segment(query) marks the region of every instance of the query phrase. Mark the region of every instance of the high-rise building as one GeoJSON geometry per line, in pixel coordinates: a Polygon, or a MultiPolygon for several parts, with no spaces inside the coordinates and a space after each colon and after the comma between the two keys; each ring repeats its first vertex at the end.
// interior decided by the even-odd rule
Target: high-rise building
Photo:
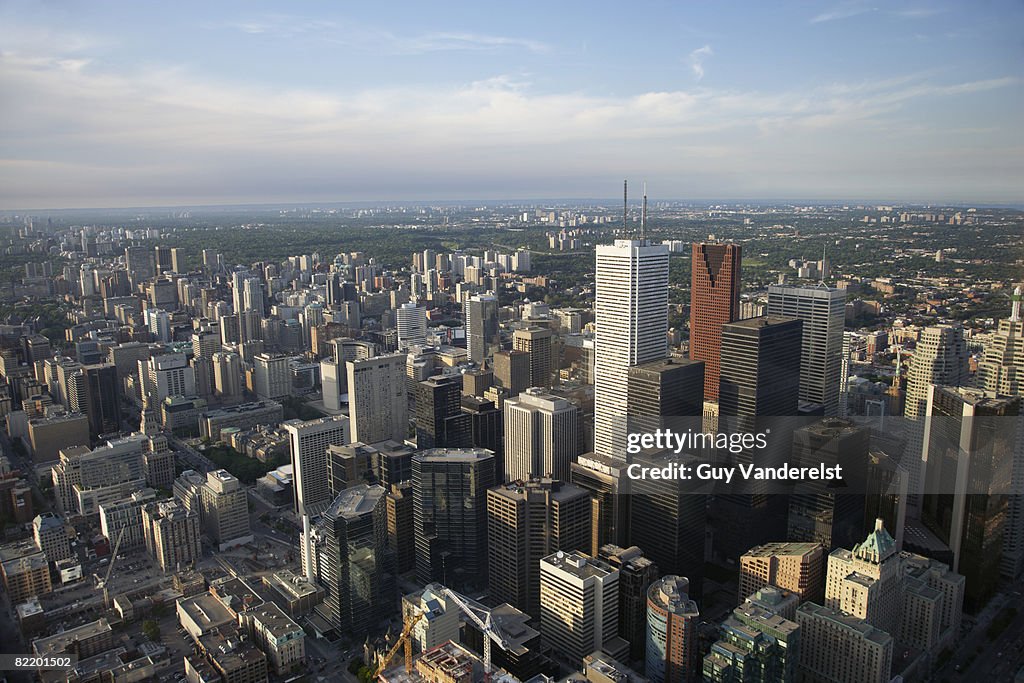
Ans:
{"type": "Polygon", "coordinates": [[[481,294],[471,296],[465,303],[466,346],[468,351],[468,360],[479,363],[492,357],[500,347],[500,339],[498,321],[498,298],[492,294],[481,294]]]}
{"type": "Polygon", "coordinates": [[[619,572],[606,563],[582,553],[559,551],[540,560],[540,577],[541,633],[542,643],[570,662],[581,663],[586,656],[601,649],[616,658],[623,657],[629,647],[618,635],[618,584],[619,572]]]}
{"type": "Polygon", "coordinates": [[[237,478],[225,470],[219,469],[208,473],[205,481],[199,491],[203,525],[211,539],[221,551],[250,542],[254,539],[250,526],[248,503],[246,489],[237,478]]]}
{"type": "Polygon", "coordinates": [[[147,550],[154,558],[163,572],[177,571],[196,562],[201,559],[200,532],[200,515],[198,511],[187,510],[175,499],[150,502],[142,506],[143,531],[147,550]]]}
{"type": "Polygon", "coordinates": [[[663,426],[663,418],[701,416],[703,411],[704,362],[669,357],[644,363],[628,368],[628,396],[629,430],[637,433],[652,432],[663,426]]]}
{"type": "Polygon", "coordinates": [[[425,309],[418,306],[412,302],[400,305],[396,310],[396,322],[398,337],[398,347],[400,351],[407,351],[411,345],[425,345],[427,336],[426,313],[425,309]]]}
{"type": "Polygon", "coordinates": [[[813,600],[821,603],[824,593],[825,554],[821,545],[816,543],[800,543],[782,542],[762,545],[752,548],[740,557],[739,596],[740,601],[767,586],[773,586],[795,593],[801,601],[813,600]]]}
{"type": "Polygon", "coordinates": [[[827,551],[840,547],[850,547],[864,536],[866,486],[869,457],[870,433],[868,429],[837,418],[828,418],[796,429],[793,436],[792,462],[794,466],[839,466],[842,470],[844,487],[829,486],[830,482],[811,480],[797,482],[789,499],[786,539],[797,542],[813,542],[822,544],[827,551]]]}
{"type": "Polygon", "coordinates": [[[628,377],[629,367],[650,361],[662,359],[667,355],[667,321],[669,256],[667,247],[642,240],[617,240],[611,245],[600,245],[596,247],[595,338],[595,376],[594,380],[595,420],[595,452],[599,455],[625,459],[626,418],[628,409],[628,377]]]}
{"type": "Polygon", "coordinates": [[[129,246],[125,248],[125,266],[134,287],[139,284],[155,277],[156,273],[153,251],[145,246],[129,246]]]}
{"type": "Polygon", "coordinates": [[[803,320],[802,344],[800,370],[800,401],[824,406],[824,416],[837,416],[839,409],[839,396],[846,290],[826,286],[822,283],[816,286],[798,286],[770,285],[768,289],[767,314],[771,316],[783,316],[803,320]]]}
{"type": "Polygon", "coordinates": [[[502,350],[495,353],[493,358],[494,378],[496,385],[507,389],[509,396],[515,396],[530,386],[530,357],[527,352],[515,350],[502,350]]]}
{"type": "Polygon", "coordinates": [[[156,492],[152,489],[146,488],[131,494],[128,498],[99,506],[100,529],[102,534],[108,539],[112,547],[120,541],[120,549],[125,552],[145,547],[145,540],[142,513],[142,506],[156,499],[156,492]]]}
{"type": "Polygon", "coordinates": [[[661,575],[656,564],[643,555],[643,551],[637,546],[625,548],[612,544],[601,546],[598,556],[619,572],[618,592],[619,596],[619,636],[630,644],[629,657],[634,661],[641,661],[645,658],[646,645],[648,589],[661,575]]]}
{"type": "Polygon", "coordinates": [[[726,244],[694,243],[692,247],[691,276],[690,359],[705,361],[704,399],[712,401],[717,400],[719,391],[720,354],[722,325],[736,321],[739,317],[739,296],[741,280],[742,249],[740,245],[726,244]]]}
{"type": "Polygon", "coordinates": [[[408,408],[405,379],[407,354],[397,353],[347,362],[347,380],[352,439],[366,443],[388,440],[404,441],[409,431],[408,408]]]}
{"type": "Polygon", "coordinates": [[[675,575],[667,575],[653,583],[648,590],[645,671],[647,677],[653,683],[687,683],[696,679],[700,671],[697,624],[700,614],[696,602],[689,598],[689,582],[687,578],[675,575]]]}
{"type": "Polygon", "coordinates": [[[797,610],[796,621],[800,629],[800,644],[799,657],[802,680],[826,681],[845,681],[861,683],[886,683],[890,681],[894,647],[894,640],[891,635],[854,616],[810,602],[801,605],[797,610]]]}
{"type": "Polygon", "coordinates": [[[472,437],[470,417],[461,411],[461,379],[456,376],[436,376],[417,383],[416,388],[415,414],[416,442],[418,448],[458,448],[470,446],[472,437]]]}
{"type": "Polygon", "coordinates": [[[909,492],[908,509],[916,516],[920,514],[921,501],[920,497],[924,492],[922,453],[924,430],[924,419],[927,414],[928,397],[932,385],[958,387],[966,383],[969,357],[961,326],[944,325],[925,328],[922,332],[907,373],[907,387],[904,414],[909,421],[906,446],[902,463],[909,475],[909,492]]]}
{"type": "Polygon", "coordinates": [[[138,360],[142,396],[151,396],[157,403],[161,402],[169,396],[177,395],[184,396],[196,396],[195,376],[193,368],[188,364],[188,359],[184,353],[172,353],[153,356],[147,360],[138,360]]]}
{"type": "Polygon", "coordinates": [[[242,400],[242,367],[241,360],[237,353],[229,352],[213,353],[212,360],[215,395],[223,402],[232,403],[242,400]]]}
{"type": "Polygon", "coordinates": [[[325,590],[324,601],[315,608],[317,613],[335,628],[348,633],[365,633],[371,630],[383,615],[392,611],[395,591],[393,558],[388,548],[384,489],[378,485],[370,486],[363,484],[342,491],[311,528],[309,538],[304,537],[302,547],[307,570],[325,590]]]}
{"type": "Polygon", "coordinates": [[[290,360],[287,356],[279,354],[261,353],[254,358],[254,386],[255,392],[260,399],[276,399],[291,395],[291,383],[290,360]]]}
{"type": "Polygon", "coordinates": [[[517,329],[512,333],[513,349],[523,351],[530,354],[530,375],[529,386],[534,387],[547,387],[551,385],[551,379],[554,366],[552,345],[553,333],[550,328],[538,327],[530,327],[525,329],[517,329]]]}
{"type": "Polygon", "coordinates": [[[415,537],[413,492],[411,480],[391,485],[385,500],[387,524],[388,545],[395,559],[395,566],[397,574],[403,574],[415,568],[415,537]]]}
{"type": "MultiPolygon", "coordinates": [[[[725,433],[771,433],[765,448],[741,451],[732,455],[738,463],[756,463],[760,466],[780,466],[788,460],[792,437],[786,434],[788,421],[782,418],[796,416],[798,411],[802,320],[788,318],[762,317],[724,324],[721,329],[721,344],[718,404],[718,431],[725,433]]],[[[749,547],[784,537],[788,508],[785,496],[767,494],[767,484],[763,481],[746,481],[743,490],[738,486],[714,499],[712,510],[715,553],[728,561],[735,560],[749,547]]]]}
{"type": "Polygon", "coordinates": [[[490,489],[487,493],[488,542],[488,586],[490,599],[496,603],[506,602],[536,618],[540,618],[540,559],[556,551],[584,550],[589,546],[590,526],[590,499],[588,492],[573,485],[547,479],[532,479],[490,489]]]}
{"type": "Polygon", "coordinates": [[[628,525],[630,496],[625,495],[629,490],[629,481],[627,477],[625,463],[618,459],[599,456],[593,453],[587,453],[580,456],[571,466],[571,483],[589,491],[592,501],[590,554],[596,556],[602,546],[609,544],[621,545],[625,543],[629,532],[628,525]]]}
{"type": "Polygon", "coordinates": [[[85,365],[81,371],[84,375],[86,400],[83,412],[88,416],[91,434],[95,439],[105,435],[115,434],[121,430],[121,383],[118,377],[116,365],[111,364],[85,365]]]}
{"type": "Polygon", "coordinates": [[[551,477],[564,481],[569,479],[571,465],[579,454],[579,435],[580,412],[578,407],[565,399],[546,394],[541,389],[529,388],[514,398],[506,399],[503,408],[504,434],[504,472],[509,481],[526,480],[536,477],[551,477]]]}
{"type": "MultiPolygon", "coordinates": [[[[629,542],[641,548],[663,573],[693,576],[687,593],[696,598],[702,597],[703,581],[705,537],[707,526],[707,496],[694,489],[693,483],[679,479],[644,479],[631,480],[629,491],[629,542]]],[[[649,456],[645,454],[634,456],[633,462],[652,469],[681,466],[687,463],[689,467],[694,467],[694,458],[685,454],[666,453],[649,456]]]]}
{"type": "Polygon", "coordinates": [[[485,364],[482,368],[466,370],[462,373],[463,383],[463,396],[469,396],[482,397],[487,390],[494,384],[494,373],[492,365],[485,364]]]}
{"type": "Polygon", "coordinates": [[[327,446],[332,445],[342,445],[350,442],[349,421],[347,416],[342,415],[335,417],[327,417],[304,422],[296,419],[286,421],[280,424],[289,435],[289,439],[296,507],[299,516],[313,513],[318,506],[330,505],[331,499],[327,468],[327,446]]]}
{"type": "Polygon", "coordinates": [[[71,558],[73,553],[70,543],[69,530],[68,526],[61,517],[53,513],[46,513],[34,517],[32,524],[33,538],[37,548],[45,554],[48,561],[52,563],[71,558]]]}
{"type": "MultiPolygon", "coordinates": [[[[719,637],[703,660],[703,680],[716,683],[730,683],[736,681],[755,683],[769,683],[775,681],[797,681],[801,633],[799,625],[794,621],[749,602],[745,603],[734,610],[720,626],[719,637]]],[[[795,609],[791,619],[795,619],[795,609]]]]}
{"type": "Polygon", "coordinates": [[[924,490],[921,520],[952,552],[952,569],[966,577],[968,604],[979,607],[985,604],[997,588],[1002,568],[1012,577],[1017,558],[1003,558],[1004,539],[1008,531],[1012,475],[1022,447],[1021,397],[1000,397],[982,390],[931,385],[929,392],[922,455],[924,490]]]}
{"type": "Polygon", "coordinates": [[[979,361],[977,377],[979,388],[1005,396],[1017,396],[1024,395],[1024,318],[1021,313],[1022,291],[1018,285],[1013,294],[1010,318],[999,321],[997,330],[985,347],[983,358],[979,361]]]}
{"type": "Polygon", "coordinates": [[[485,585],[487,566],[487,490],[495,485],[495,465],[493,453],[484,449],[428,449],[417,452],[413,457],[413,472],[412,476],[416,549],[416,575],[419,582],[439,581],[447,586],[485,585]]]}
{"type": "Polygon", "coordinates": [[[403,622],[413,615],[422,615],[411,631],[411,638],[421,653],[433,650],[449,641],[456,643],[460,642],[460,608],[445,592],[441,584],[431,583],[421,590],[402,596],[402,610],[403,622]]]}

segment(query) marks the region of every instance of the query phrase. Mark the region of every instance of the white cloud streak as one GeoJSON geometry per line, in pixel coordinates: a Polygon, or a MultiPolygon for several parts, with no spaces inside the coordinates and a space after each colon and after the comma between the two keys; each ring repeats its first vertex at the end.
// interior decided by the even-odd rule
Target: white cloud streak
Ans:
{"type": "Polygon", "coordinates": [[[705,72],[703,64],[706,58],[714,54],[710,45],[704,45],[703,47],[693,50],[689,55],[689,62],[691,70],[698,82],[704,78],[705,72]]]}

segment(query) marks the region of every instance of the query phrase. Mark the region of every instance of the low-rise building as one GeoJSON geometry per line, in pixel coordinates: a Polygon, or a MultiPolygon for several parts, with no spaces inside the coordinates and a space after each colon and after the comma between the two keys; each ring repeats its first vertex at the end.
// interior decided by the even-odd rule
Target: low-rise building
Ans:
{"type": "Polygon", "coordinates": [[[58,634],[34,640],[32,644],[33,653],[38,656],[54,656],[62,654],[76,654],[80,660],[99,654],[113,647],[114,640],[112,628],[105,618],[70,629],[58,634]]]}
{"type": "Polygon", "coordinates": [[[239,617],[240,622],[244,625],[266,655],[271,668],[277,675],[282,676],[299,670],[303,667],[305,658],[305,632],[274,603],[264,603],[259,606],[249,610],[239,617]]]}

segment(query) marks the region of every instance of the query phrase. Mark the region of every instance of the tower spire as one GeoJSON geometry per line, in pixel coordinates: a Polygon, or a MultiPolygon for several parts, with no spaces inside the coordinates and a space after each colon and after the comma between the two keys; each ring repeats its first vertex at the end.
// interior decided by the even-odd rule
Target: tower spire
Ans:
{"type": "Polygon", "coordinates": [[[644,241],[646,237],[645,233],[646,231],[647,211],[647,202],[646,181],[643,184],[643,197],[642,210],[640,234],[640,239],[644,241]]]}
{"type": "Polygon", "coordinates": [[[627,218],[628,214],[628,180],[624,179],[624,185],[623,183],[624,192],[623,196],[624,200],[623,217],[623,226],[624,236],[628,230],[627,218]]]}

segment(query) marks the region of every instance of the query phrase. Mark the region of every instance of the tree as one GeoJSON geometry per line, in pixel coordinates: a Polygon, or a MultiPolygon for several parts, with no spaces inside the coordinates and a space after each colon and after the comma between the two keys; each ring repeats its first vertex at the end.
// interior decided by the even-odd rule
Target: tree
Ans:
{"type": "Polygon", "coordinates": [[[159,642],[161,634],[159,624],[153,620],[147,620],[143,622],[142,629],[144,635],[152,642],[159,642]]]}

